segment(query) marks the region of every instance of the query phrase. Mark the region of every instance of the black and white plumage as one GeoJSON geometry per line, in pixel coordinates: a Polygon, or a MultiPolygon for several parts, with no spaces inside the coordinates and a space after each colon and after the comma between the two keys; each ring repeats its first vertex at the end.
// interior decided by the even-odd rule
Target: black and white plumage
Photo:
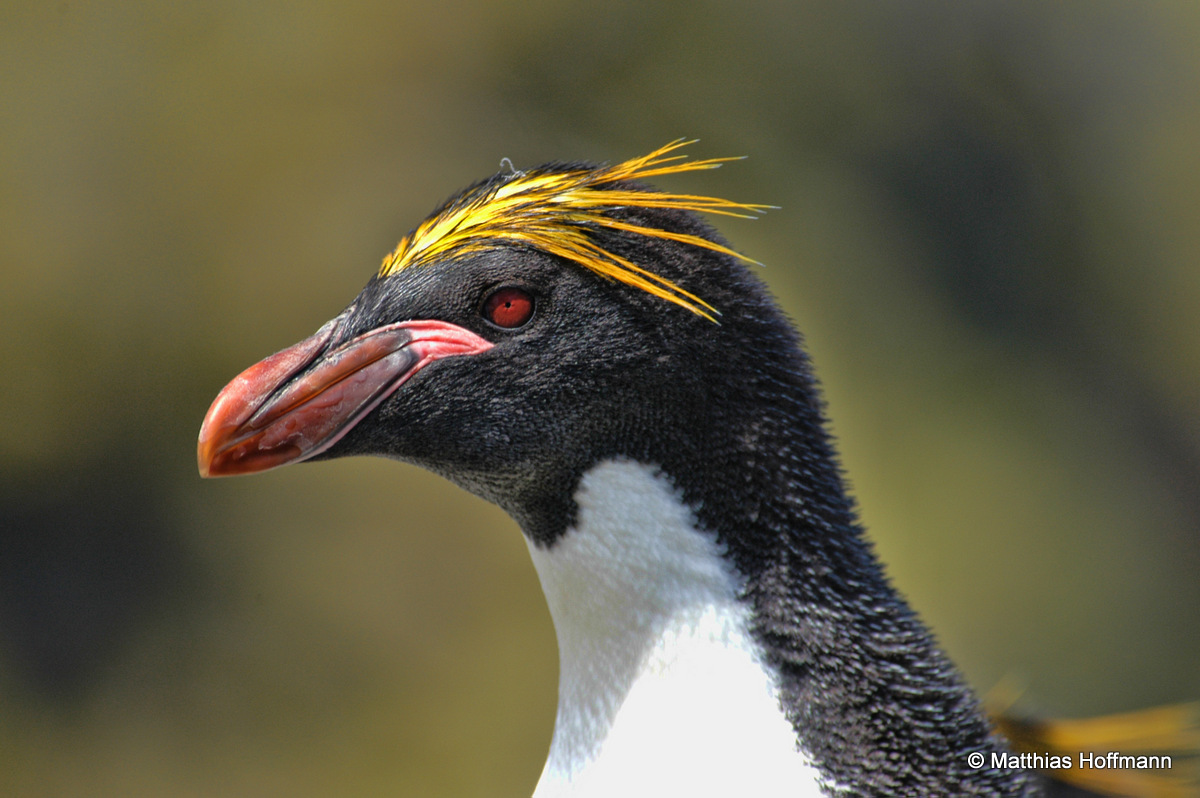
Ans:
{"type": "Polygon", "coordinates": [[[819,393],[799,336],[750,269],[694,211],[746,210],[755,207],[653,191],[635,181],[712,162],[674,163],[673,145],[642,159],[607,168],[573,164],[498,175],[455,198],[408,237],[350,306],[316,335],[246,371],[217,397],[201,431],[200,462],[205,475],[247,473],[302,460],[374,453],[432,470],[506,510],[523,529],[555,622],[561,661],[558,717],[550,755],[536,795],[1032,795],[1035,779],[1020,769],[990,766],[992,752],[1004,751],[965,684],[920,621],[888,582],[855,518],[826,429],[819,393]],[[990,765],[971,767],[971,752],[982,752],[990,765]]]}

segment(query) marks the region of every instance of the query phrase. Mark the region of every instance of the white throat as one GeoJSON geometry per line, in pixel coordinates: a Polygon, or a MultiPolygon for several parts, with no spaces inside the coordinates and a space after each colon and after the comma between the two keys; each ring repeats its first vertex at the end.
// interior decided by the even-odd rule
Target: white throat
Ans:
{"type": "Polygon", "coordinates": [[[576,494],[577,522],[550,550],[529,546],[556,629],[560,656],[559,704],[551,750],[534,798],[557,796],[816,796],[830,788],[797,744],[795,732],[783,713],[774,679],[762,664],[759,649],[748,633],[749,610],[738,598],[740,583],[711,534],[697,529],[694,515],[665,476],[649,465],[623,460],[602,462],[584,474],[576,494]]]}

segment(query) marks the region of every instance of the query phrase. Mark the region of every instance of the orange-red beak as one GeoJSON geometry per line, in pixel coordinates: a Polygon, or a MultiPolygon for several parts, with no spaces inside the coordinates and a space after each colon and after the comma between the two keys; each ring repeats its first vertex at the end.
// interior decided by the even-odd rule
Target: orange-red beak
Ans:
{"type": "Polygon", "coordinates": [[[271,356],[236,376],[217,396],[204,419],[198,439],[198,467],[203,478],[254,473],[305,460],[326,450],[424,366],[446,356],[479,354],[494,346],[473,332],[446,322],[422,320],[396,323],[372,330],[330,351],[326,351],[336,325],[328,324],[313,336],[271,356]]]}

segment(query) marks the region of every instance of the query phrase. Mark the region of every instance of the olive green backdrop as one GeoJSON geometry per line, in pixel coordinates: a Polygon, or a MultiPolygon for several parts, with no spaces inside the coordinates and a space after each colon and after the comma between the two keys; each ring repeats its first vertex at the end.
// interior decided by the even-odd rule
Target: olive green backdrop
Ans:
{"type": "Polygon", "coordinates": [[[416,469],[382,461],[322,462],[247,479],[201,482],[194,467],[195,434],[210,400],[238,370],[313,331],[351,299],[398,239],[446,196],[510,160],[520,168],[555,159],[623,160],[688,135],[696,156],[747,155],[748,159],[668,186],[780,206],[758,221],[718,220],[722,230],[752,258],[809,339],[862,514],[896,581],[980,690],[1010,673],[1026,683],[1028,709],[1077,716],[1200,697],[1200,5],[1191,3],[519,2],[99,3],[6,1],[0,13],[0,795],[20,796],[528,795],[551,735],[556,675],[553,631],[517,528],[497,510],[416,469]]]}

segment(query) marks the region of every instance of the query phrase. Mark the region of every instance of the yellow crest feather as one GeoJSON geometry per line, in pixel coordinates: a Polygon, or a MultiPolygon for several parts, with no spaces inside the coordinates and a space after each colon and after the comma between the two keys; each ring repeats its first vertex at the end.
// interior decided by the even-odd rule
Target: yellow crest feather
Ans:
{"type": "Polygon", "coordinates": [[[695,195],[603,188],[614,183],[715,168],[736,158],[717,158],[691,161],[673,151],[695,142],[679,139],[647,155],[617,164],[593,169],[518,172],[504,182],[489,181],[455,198],[402,239],[396,249],[383,260],[379,275],[384,277],[437,260],[518,243],[570,260],[608,279],[616,280],[672,302],[714,322],[719,311],[707,302],[657,274],[605,249],[594,239],[592,231],[598,227],[692,245],[753,262],[737,252],[699,236],[637,225],[611,216],[607,211],[625,207],[678,209],[746,218],[770,207],[695,195]]]}

